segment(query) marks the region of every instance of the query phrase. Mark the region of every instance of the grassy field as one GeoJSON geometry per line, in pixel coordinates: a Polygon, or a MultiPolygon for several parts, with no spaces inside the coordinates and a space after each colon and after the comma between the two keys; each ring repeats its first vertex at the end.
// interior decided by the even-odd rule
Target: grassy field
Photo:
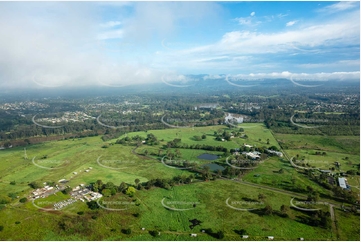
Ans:
{"type": "MultiPolygon", "coordinates": [[[[128,136],[131,137],[138,135],[145,138],[149,132],[153,134],[161,141],[161,144],[165,144],[169,141],[171,141],[176,138],[182,139],[180,142],[190,144],[188,145],[205,144],[215,146],[223,146],[229,149],[234,148],[241,146],[245,143],[253,146],[260,147],[266,146],[267,147],[274,145],[274,146],[279,147],[278,142],[274,138],[272,134],[263,124],[257,123],[246,123],[237,126],[240,128],[230,128],[221,125],[213,126],[190,128],[167,129],[165,130],[153,130],[129,133],[128,136]],[[235,138],[230,141],[224,141],[224,142],[215,140],[214,132],[223,132],[224,130],[228,132],[236,131],[240,130],[238,129],[243,127],[248,137],[247,139],[241,138],[235,138]],[[193,140],[193,136],[200,136],[204,134],[208,136],[205,140],[197,141],[193,140]],[[267,144],[267,139],[269,139],[269,144],[267,144]]],[[[126,136],[122,135],[121,138],[126,136]]]]}
{"type": "MultiPolygon", "coordinates": [[[[123,194],[108,198],[117,201],[138,201],[140,205],[129,205],[128,210],[114,211],[102,209],[90,210],[85,203],[78,201],[59,211],[45,211],[36,207],[29,201],[24,204],[15,199],[0,211],[0,225],[5,227],[0,233],[0,240],[218,240],[214,237],[202,232],[201,229],[213,228],[214,233],[221,229],[225,235],[224,240],[242,240],[235,230],[245,229],[251,240],[266,240],[266,236],[274,236],[276,240],[296,240],[300,237],[310,240],[335,240],[338,234],[326,229],[305,224],[300,220],[310,214],[291,208],[287,209],[289,217],[284,218],[277,214],[282,205],[290,206],[291,195],[249,186],[229,180],[215,180],[217,181],[197,182],[188,185],[176,186],[169,190],[158,188],[137,191],[133,199],[123,194]],[[226,200],[234,207],[241,209],[260,208],[270,204],[274,211],[273,215],[264,215],[257,210],[245,211],[234,209],[227,205],[226,200]],[[189,219],[199,219],[202,224],[191,229],[189,219]],[[160,231],[160,237],[153,237],[148,233],[152,230],[160,231]],[[121,231],[128,228],[133,231],[129,236],[121,231]],[[163,204],[182,211],[175,211],[165,208],[163,204]],[[190,233],[198,233],[197,237],[190,237],[190,233]],[[258,194],[264,194],[265,198],[260,200],[258,194]],[[77,213],[84,212],[83,216],[77,213]]],[[[0,190],[4,197],[9,193],[15,193],[19,198],[28,196],[32,190],[27,183],[37,181],[41,183],[63,179],[69,180],[68,185],[74,187],[82,183],[87,184],[100,180],[118,185],[122,182],[133,184],[136,178],[143,182],[157,178],[171,178],[178,175],[190,175],[190,171],[174,169],[165,166],[155,159],[141,157],[133,153],[134,146],[126,146],[114,143],[116,139],[103,142],[99,136],[79,139],[48,142],[26,146],[28,159],[24,159],[24,149],[20,147],[0,151],[0,190]],[[104,144],[108,144],[108,148],[102,148],[104,144]],[[14,186],[9,183],[15,181],[14,186]]],[[[161,140],[160,145],[154,146],[142,145],[136,151],[139,155],[145,152],[157,154],[165,143],[179,137],[186,144],[203,144],[236,148],[246,143],[255,146],[279,146],[277,140],[281,141],[288,154],[294,156],[298,154],[316,162],[326,161],[331,163],[337,160],[341,163],[341,170],[354,168],[359,163],[358,144],[354,137],[330,137],[319,137],[296,135],[276,135],[275,139],[271,132],[261,124],[241,124],[249,139],[237,138],[227,142],[215,141],[214,131],[233,131],[225,126],[217,126],[161,130],[148,130],[161,140]],[[207,138],[201,141],[192,140],[192,136],[206,134],[207,138]],[[327,151],[327,156],[312,155],[316,151],[327,151]],[[348,160],[342,160],[347,156],[348,160]]],[[[253,170],[244,174],[242,180],[291,191],[296,187],[305,190],[309,185],[321,194],[330,194],[328,190],[309,180],[290,165],[287,160],[276,157],[270,157],[253,170]],[[284,173],[278,173],[281,168],[284,173]]],[[[338,224],[338,233],[341,240],[349,240],[358,238],[360,232],[351,224],[359,224],[359,217],[336,209],[335,214],[338,224]]],[[[196,158],[201,154],[206,153],[222,155],[222,152],[210,152],[201,150],[179,149],[182,154],[181,158],[202,163],[210,162],[196,158]]],[[[35,200],[40,206],[49,207],[54,203],[70,197],[59,192],[46,198],[35,200]]],[[[359,186],[359,176],[350,176],[349,181],[350,185],[359,186]]],[[[139,135],[145,138],[147,132],[134,132],[126,135],[130,136],[139,135]]],[[[328,207],[323,207],[323,211],[328,211],[328,207]]],[[[153,158],[160,158],[152,154],[153,158]]]]}

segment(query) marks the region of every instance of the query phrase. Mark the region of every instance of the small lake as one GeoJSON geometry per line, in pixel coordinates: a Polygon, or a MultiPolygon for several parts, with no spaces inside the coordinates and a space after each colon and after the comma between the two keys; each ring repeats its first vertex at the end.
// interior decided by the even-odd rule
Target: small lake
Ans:
{"type": "Polygon", "coordinates": [[[215,160],[219,158],[217,155],[209,154],[205,153],[201,155],[200,154],[197,158],[199,159],[208,160],[215,160]]]}
{"type": "Polygon", "coordinates": [[[224,167],[214,163],[211,163],[203,165],[203,167],[207,167],[206,166],[210,168],[210,171],[215,172],[218,170],[221,170],[222,171],[226,169],[224,167]]]}

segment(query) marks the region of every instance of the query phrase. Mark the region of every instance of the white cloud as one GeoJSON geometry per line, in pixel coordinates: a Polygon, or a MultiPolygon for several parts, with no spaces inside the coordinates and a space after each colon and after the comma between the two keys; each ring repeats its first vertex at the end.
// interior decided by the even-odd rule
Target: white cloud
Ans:
{"type": "Polygon", "coordinates": [[[286,23],[286,25],[287,27],[292,26],[298,21],[290,21],[286,23]]]}
{"type": "Polygon", "coordinates": [[[103,24],[101,24],[99,25],[103,28],[110,28],[121,25],[122,23],[119,21],[110,21],[103,24]]]}
{"type": "MultiPolygon", "coordinates": [[[[292,79],[302,81],[316,81],[345,80],[360,80],[360,71],[350,72],[331,72],[327,73],[323,72],[317,73],[294,73],[287,71],[282,72],[260,73],[241,74],[229,75],[227,76],[240,80],[251,80],[274,79],[278,79],[283,78],[290,79],[292,76],[292,79]]],[[[225,75],[208,75],[202,78],[205,80],[210,79],[222,79],[226,77],[225,75]]]]}
{"type": "Polygon", "coordinates": [[[123,37],[123,30],[119,29],[120,30],[116,30],[108,31],[98,34],[97,39],[101,40],[112,39],[119,39],[123,37]]]}
{"type": "Polygon", "coordinates": [[[255,12],[251,12],[250,16],[254,16],[255,14],[255,12]]]}
{"type": "Polygon", "coordinates": [[[357,1],[341,1],[327,6],[318,10],[320,12],[331,13],[329,14],[339,12],[355,8],[359,8],[359,2],[357,1]]]}
{"type": "Polygon", "coordinates": [[[242,17],[234,19],[237,20],[240,25],[251,25],[252,23],[252,21],[250,17],[242,17]]]}

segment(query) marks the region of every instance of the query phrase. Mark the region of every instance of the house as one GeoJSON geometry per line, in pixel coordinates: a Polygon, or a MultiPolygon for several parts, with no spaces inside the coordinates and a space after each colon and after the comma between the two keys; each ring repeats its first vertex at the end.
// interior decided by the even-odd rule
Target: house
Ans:
{"type": "Polygon", "coordinates": [[[243,240],[244,239],[246,239],[250,236],[246,235],[242,235],[243,240]]]}
{"type": "Polygon", "coordinates": [[[339,185],[340,187],[344,189],[348,189],[347,182],[346,178],[339,177],[338,179],[339,185]]]}
{"type": "Polygon", "coordinates": [[[304,241],[304,238],[300,237],[299,239],[300,241],[304,241]]]}
{"type": "Polygon", "coordinates": [[[255,154],[251,152],[249,152],[245,154],[247,155],[245,156],[249,157],[254,160],[257,159],[261,158],[260,157],[260,156],[255,154]]]}
{"type": "Polygon", "coordinates": [[[192,238],[193,237],[197,237],[197,234],[192,234],[194,233],[190,234],[192,238]]]}
{"type": "Polygon", "coordinates": [[[274,238],[274,236],[269,236],[267,237],[269,240],[273,240],[274,238]]]}
{"type": "Polygon", "coordinates": [[[270,150],[267,149],[266,151],[270,154],[274,154],[280,157],[283,157],[283,153],[278,151],[270,150]]]}
{"type": "Polygon", "coordinates": [[[245,144],[244,143],[244,147],[250,148],[254,147],[253,146],[245,144]]]}
{"type": "Polygon", "coordinates": [[[74,175],[78,174],[76,173],[78,172],[73,172],[74,175]]]}

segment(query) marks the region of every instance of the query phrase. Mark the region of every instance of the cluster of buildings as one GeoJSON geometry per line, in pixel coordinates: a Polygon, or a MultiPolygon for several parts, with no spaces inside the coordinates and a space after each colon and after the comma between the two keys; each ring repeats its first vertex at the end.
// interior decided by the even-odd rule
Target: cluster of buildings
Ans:
{"type": "Polygon", "coordinates": [[[80,111],[77,111],[73,112],[65,112],[63,116],[59,118],[41,118],[37,119],[37,121],[42,122],[49,122],[53,123],[68,122],[70,121],[75,122],[79,122],[79,121],[83,122],[86,120],[91,119],[95,119],[95,117],[90,116],[80,111]]]}
{"type": "Polygon", "coordinates": [[[257,151],[252,151],[254,152],[243,152],[241,153],[247,156],[245,157],[248,157],[252,159],[253,160],[260,159],[260,157],[261,153],[257,151]]]}
{"type": "Polygon", "coordinates": [[[102,197],[102,194],[95,192],[92,191],[84,186],[84,184],[80,184],[80,185],[74,188],[70,194],[74,199],[78,199],[83,202],[87,201],[89,202],[95,200],[96,200],[102,197]]]}
{"type": "Polygon", "coordinates": [[[26,102],[22,102],[8,103],[0,104],[0,109],[5,110],[13,111],[18,110],[18,111],[23,110],[37,110],[49,107],[49,105],[31,101],[24,101],[26,102]]]}
{"type": "MultiPolygon", "coordinates": [[[[41,198],[39,197],[44,198],[54,193],[54,187],[48,186],[47,185],[42,188],[39,188],[32,192],[32,198],[34,199],[41,198]]],[[[58,187],[57,188],[58,190],[58,187]]]]}

